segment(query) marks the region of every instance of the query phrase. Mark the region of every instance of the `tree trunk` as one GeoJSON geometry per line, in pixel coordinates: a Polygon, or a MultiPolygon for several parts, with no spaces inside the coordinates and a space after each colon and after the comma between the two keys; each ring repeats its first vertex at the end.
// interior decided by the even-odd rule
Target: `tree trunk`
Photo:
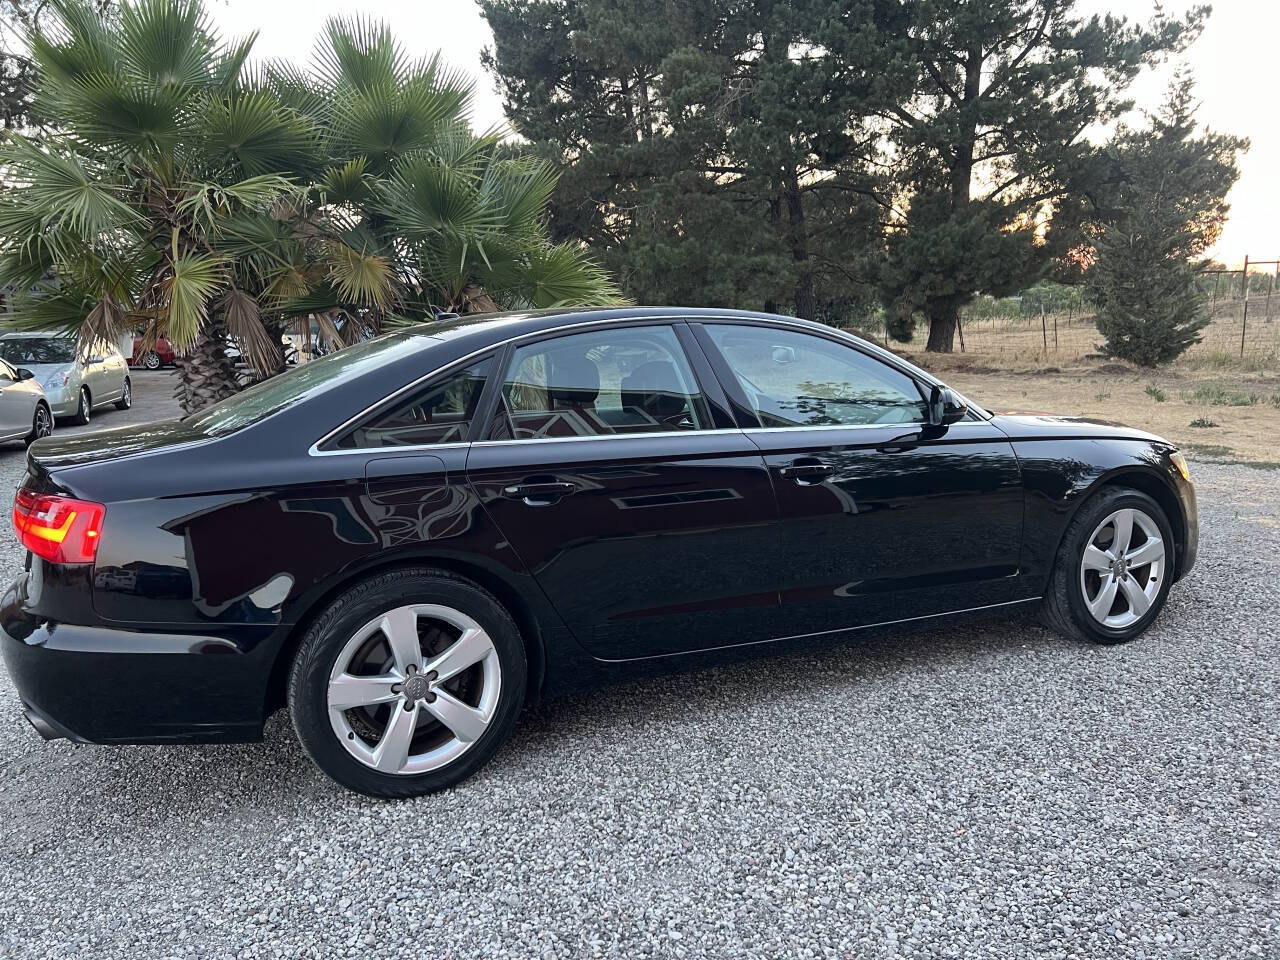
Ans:
{"type": "Polygon", "coordinates": [[[929,311],[930,328],[925,351],[949,353],[953,352],[953,342],[958,316],[958,309],[953,306],[932,306],[929,311]]]}
{"type": "MultiPolygon", "coordinates": [[[[984,58],[980,47],[968,50],[964,64],[965,83],[959,113],[959,125],[951,168],[951,211],[954,218],[965,215],[970,204],[979,113],[977,107],[981,94],[981,80],[984,58]]],[[[926,348],[928,352],[953,352],[953,343],[958,317],[958,307],[954,305],[929,307],[930,328],[926,348]]]]}
{"type": "Polygon", "coordinates": [[[226,353],[226,340],[222,327],[211,323],[201,331],[195,343],[187,353],[174,357],[180,380],[175,393],[184,412],[190,414],[239,392],[240,387],[234,365],[226,353]]]}
{"type": "Polygon", "coordinates": [[[807,229],[799,183],[794,168],[788,170],[784,188],[789,224],[789,239],[794,263],[796,267],[795,280],[795,312],[797,317],[809,320],[817,319],[817,304],[814,290],[812,265],[807,248],[807,229]]]}

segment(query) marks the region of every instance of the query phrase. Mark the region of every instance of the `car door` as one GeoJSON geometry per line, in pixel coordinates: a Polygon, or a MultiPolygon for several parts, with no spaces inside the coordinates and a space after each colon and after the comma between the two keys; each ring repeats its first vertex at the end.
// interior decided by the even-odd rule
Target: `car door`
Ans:
{"type": "Polygon", "coordinates": [[[26,435],[31,429],[34,404],[30,391],[20,386],[19,376],[14,368],[4,361],[0,361],[0,437],[10,439],[17,435],[26,435]]]}
{"type": "Polygon", "coordinates": [[[618,660],[679,653],[767,639],[777,598],[770,558],[775,542],[776,505],[762,454],[732,420],[713,376],[684,325],[648,322],[533,338],[506,350],[485,439],[471,444],[466,474],[485,509],[583,646],[599,659],[618,660]]]}
{"type": "Polygon", "coordinates": [[[121,388],[122,380],[118,385],[110,363],[111,347],[101,339],[93,343],[90,355],[87,360],[86,381],[89,385],[93,401],[95,406],[118,399],[122,392],[121,388]]]}
{"type": "Polygon", "coordinates": [[[929,426],[923,386],[906,370],[843,339],[795,328],[727,322],[698,324],[695,329],[728,394],[766,460],[778,502],[779,520],[773,560],[781,602],[778,634],[804,635],[1010,602],[1026,593],[1018,577],[1023,513],[1021,474],[1011,443],[995,427],[977,415],[945,427],[929,426]]]}

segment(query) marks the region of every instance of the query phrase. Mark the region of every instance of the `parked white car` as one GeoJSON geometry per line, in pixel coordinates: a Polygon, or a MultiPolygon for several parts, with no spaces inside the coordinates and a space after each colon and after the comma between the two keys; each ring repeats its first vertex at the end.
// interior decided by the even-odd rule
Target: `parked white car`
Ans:
{"type": "Polygon", "coordinates": [[[33,373],[25,368],[20,369],[0,359],[0,441],[21,440],[29,444],[52,433],[54,425],[53,414],[40,384],[33,373]]]}
{"type": "Polygon", "coordinates": [[[125,359],[117,347],[105,341],[94,342],[87,355],[77,350],[76,340],[59,333],[33,332],[13,332],[0,337],[0,357],[12,367],[30,370],[42,388],[53,416],[70,418],[76,424],[88,424],[94,410],[110,402],[123,411],[131,406],[131,384],[125,359]]]}

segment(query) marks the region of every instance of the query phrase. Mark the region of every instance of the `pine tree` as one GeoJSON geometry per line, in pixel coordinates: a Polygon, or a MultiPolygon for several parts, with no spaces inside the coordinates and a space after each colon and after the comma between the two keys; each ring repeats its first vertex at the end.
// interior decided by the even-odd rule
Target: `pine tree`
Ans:
{"type": "Polygon", "coordinates": [[[1196,6],[1181,21],[1158,13],[1146,27],[1112,16],[1080,17],[1076,0],[902,0],[877,7],[878,22],[884,38],[905,37],[916,79],[912,93],[887,110],[895,196],[901,198],[900,217],[890,230],[879,290],[892,316],[923,315],[929,320],[928,350],[950,352],[959,310],[979,292],[1006,296],[1034,283],[1079,237],[1080,217],[1097,176],[1095,154],[1084,136],[1090,128],[1113,121],[1130,108],[1124,90],[1144,67],[1181,48],[1198,34],[1209,8],[1196,6]]]}
{"type": "Polygon", "coordinates": [[[1094,228],[1096,260],[1085,275],[1089,293],[1097,305],[1097,324],[1107,355],[1147,366],[1172,361],[1201,339],[1200,332],[1211,320],[1196,281],[1206,263],[1198,261],[1219,236],[1228,211],[1226,195],[1238,177],[1235,155],[1249,146],[1245,139],[1207,132],[1197,137],[1192,77],[1184,73],[1175,78],[1162,109],[1149,119],[1149,129],[1121,129],[1107,152],[1112,171],[1104,210],[1094,228]]]}

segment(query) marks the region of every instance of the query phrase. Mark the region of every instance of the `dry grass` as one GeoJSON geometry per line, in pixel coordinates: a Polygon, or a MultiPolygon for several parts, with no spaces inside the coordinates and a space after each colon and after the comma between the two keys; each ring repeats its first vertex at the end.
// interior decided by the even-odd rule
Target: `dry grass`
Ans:
{"type": "MultiPolygon", "coordinates": [[[[949,355],[925,354],[919,345],[891,346],[983,405],[999,411],[1043,412],[1101,418],[1144,428],[1172,440],[1194,457],[1280,467],[1280,368],[1275,354],[1258,356],[1244,363],[1202,343],[1177,363],[1151,371],[1099,358],[1092,349],[1045,354],[1038,321],[1033,336],[1013,331],[984,338],[966,334],[966,353],[949,355]]],[[[1064,345],[1060,326],[1059,345],[1064,345]]]]}

